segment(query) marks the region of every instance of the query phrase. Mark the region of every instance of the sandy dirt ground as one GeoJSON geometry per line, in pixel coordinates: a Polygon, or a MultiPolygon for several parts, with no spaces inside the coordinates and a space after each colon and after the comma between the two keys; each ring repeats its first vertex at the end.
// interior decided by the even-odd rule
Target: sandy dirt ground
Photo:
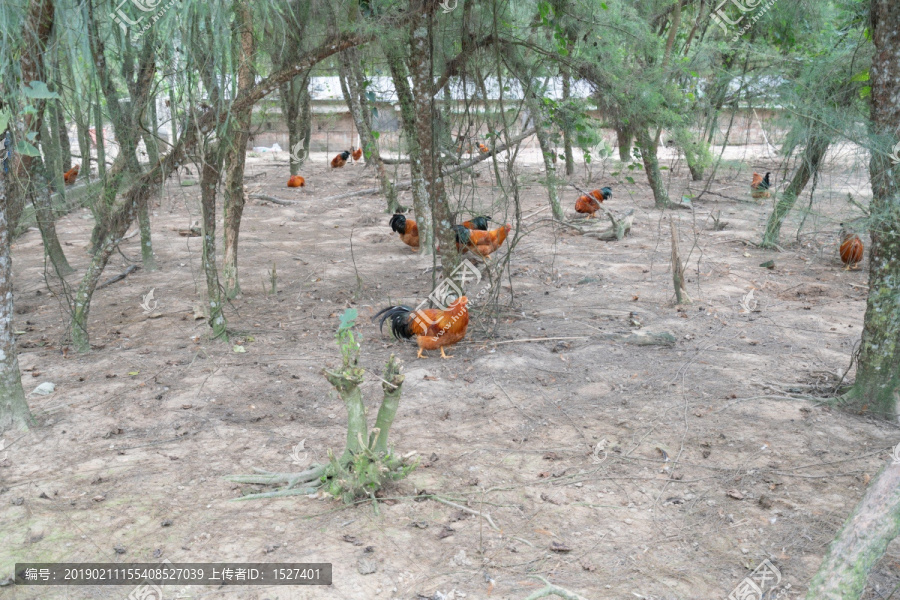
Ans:
{"type": "MultiPolygon", "coordinates": [[[[865,270],[845,271],[837,256],[838,223],[861,215],[845,201],[848,192],[867,204],[866,174],[855,165],[835,160],[816,190],[816,207],[797,242],[798,212],[784,226],[782,252],[757,249],[771,201],[751,202],[747,189],[751,171],[776,170],[764,153],[745,164],[724,162],[711,188],[690,210],[656,211],[645,178],[610,160],[575,174],[580,186],[612,185],[611,211],[635,210],[633,232],[621,242],[601,242],[549,224],[541,172],[534,160],[517,166],[523,216],[498,307],[474,306],[468,337],[452,350],[453,358],[417,360],[415,346],[382,336],[368,318],[391,303],[415,304],[432,290],[431,258],[413,254],[389,229],[382,198],[373,195],[323,203],[328,196],[375,185],[372,170],[355,164],[334,172],[319,155],[303,168],[307,188],[286,190],[287,153],[249,158],[250,189],[300,203],[287,207],[252,199],[244,211],[240,253],[241,295],[226,308],[232,343],[213,342],[194,310],[205,298],[199,239],[178,234],[199,221],[199,189],[171,179],[153,209],[158,272],[139,271],[95,294],[90,319],[93,352],[82,357],[66,350],[66,300],[59,280],[45,276],[39,232],[29,231],[15,243],[16,327],[26,392],[47,381],[57,385],[53,395],[28,397],[40,426],[26,434],[6,434],[0,462],[0,579],[24,561],[161,562],[332,562],[335,574],[331,587],[166,587],[163,598],[294,599],[523,599],[541,587],[536,574],[591,599],[723,599],[763,561],[771,561],[782,579],[766,598],[800,598],[837,530],[900,439],[898,427],[815,400],[847,370],[861,331],[867,279],[865,270]],[[377,507],[301,497],[233,502],[258,487],[228,483],[222,477],[259,468],[294,471],[343,447],[347,414],[320,372],[340,359],[333,337],[339,313],[358,308],[370,421],[381,399],[379,373],[392,352],[403,361],[406,382],[391,441],[399,453],[417,452],[421,465],[406,479],[388,488],[377,507]],[[675,306],[670,265],[670,218],[676,219],[692,304],[675,306]],[[622,340],[635,331],[673,334],[672,346],[638,346],[622,340]],[[489,515],[499,531],[484,519],[417,495],[425,490],[489,515]],[[270,294],[272,265],[277,272],[277,294],[270,294]],[[154,310],[140,306],[152,289],[154,310]],[[728,224],[716,231],[711,214],[728,224]]],[[[513,210],[493,183],[490,163],[481,163],[476,188],[465,181],[450,186],[454,197],[501,223],[513,220],[513,210]]],[[[58,229],[78,281],[88,262],[91,213],[79,209],[60,219],[58,229]]],[[[127,598],[127,587],[9,587],[0,587],[1,598],[127,598]]],[[[895,541],[871,578],[866,599],[886,598],[900,582],[900,545],[895,541]]],[[[103,276],[112,277],[140,256],[139,235],[128,239],[103,276]]],[[[690,185],[688,172],[669,161],[668,182],[675,198],[690,185]]],[[[568,187],[562,194],[570,218],[577,193],[568,187]]]]}

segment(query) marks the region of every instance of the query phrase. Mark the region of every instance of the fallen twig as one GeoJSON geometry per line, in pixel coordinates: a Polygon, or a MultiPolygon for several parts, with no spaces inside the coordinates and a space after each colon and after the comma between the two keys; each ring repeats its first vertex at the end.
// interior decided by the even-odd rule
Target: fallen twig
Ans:
{"type": "Polygon", "coordinates": [[[280,199],[276,197],[263,194],[253,193],[255,194],[249,194],[249,199],[256,199],[268,201],[276,204],[290,206],[304,204],[298,201],[293,201],[280,199]]]}
{"type": "Polygon", "coordinates": [[[534,600],[545,597],[555,595],[565,599],[566,600],[587,600],[585,597],[573,592],[550,583],[546,578],[536,575],[530,576],[545,583],[545,587],[528,596],[525,600],[534,600]]]}
{"type": "Polygon", "coordinates": [[[500,532],[501,530],[494,522],[488,513],[483,513],[459,504],[453,502],[436,495],[429,495],[429,498],[467,513],[484,518],[493,529],[500,532]]]}
{"type": "Polygon", "coordinates": [[[96,289],[101,289],[126,278],[129,275],[141,267],[137,265],[130,265],[124,272],[111,278],[107,280],[103,283],[99,285],[96,289]]]}

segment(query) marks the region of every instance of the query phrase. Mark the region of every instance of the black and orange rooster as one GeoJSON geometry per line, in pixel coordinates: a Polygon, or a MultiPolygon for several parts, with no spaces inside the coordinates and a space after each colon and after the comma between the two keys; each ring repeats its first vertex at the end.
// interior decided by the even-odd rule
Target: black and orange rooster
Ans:
{"type": "Polygon", "coordinates": [[[842,262],[847,265],[846,270],[854,269],[862,261],[864,253],[864,245],[859,236],[847,228],[841,223],[841,241],[839,251],[842,262]]]}
{"type": "Polygon", "coordinates": [[[423,351],[440,349],[442,358],[453,358],[445,353],[444,348],[456,344],[464,338],[469,320],[467,308],[468,297],[462,296],[449,305],[446,310],[430,309],[415,310],[406,306],[392,306],[381,311],[372,318],[373,322],[381,316],[380,329],[383,330],[383,324],[387,319],[391,319],[391,332],[398,339],[409,339],[415,336],[419,348],[417,358],[425,358],[423,351]]]}
{"type": "Polygon", "coordinates": [[[772,197],[769,191],[771,185],[770,178],[770,174],[768,171],[763,178],[759,173],[753,172],[753,179],[751,183],[751,194],[754,199],[759,199],[772,197]]]}
{"type": "Polygon", "coordinates": [[[351,155],[350,151],[344,151],[332,158],[331,165],[332,168],[340,168],[344,166],[351,155]]]}
{"type": "Polygon", "coordinates": [[[361,158],[363,153],[361,148],[352,151],[352,157],[354,162],[359,161],[361,158]]]}
{"type": "Polygon", "coordinates": [[[492,220],[490,216],[478,216],[472,219],[464,222],[462,225],[464,227],[471,230],[476,230],[487,231],[488,227],[488,222],[492,220]]]}
{"type": "Polygon", "coordinates": [[[504,226],[490,231],[472,230],[462,226],[455,226],[457,248],[460,253],[470,251],[479,256],[486,258],[503,244],[511,230],[511,225],[507,224],[504,226]]]}
{"type": "Polygon", "coordinates": [[[480,152],[485,154],[490,152],[490,150],[487,146],[480,142],[479,141],[478,146],[480,152]]]}
{"type": "Polygon", "coordinates": [[[305,178],[299,175],[289,176],[289,179],[286,186],[292,188],[297,187],[305,187],[305,178]]]}
{"type": "Polygon", "coordinates": [[[390,226],[392,230],[398,233],[402,241],[409,246],[415,251],[419,249],[419,235],[417,225],[415,221],[411,219],[407,219],[403,214],[398,213],[393,215],[390,221],[390,226]]]}
{"type": "Polygon", "coordinates": [[[598,190],[594,190],[588,195],[580,196],[576,201],[575,208],[576,212],[583,214],[588,214],[587,218],[594,218],[597,211],[601,209],[599,204],[612,197],[612,191],[610,187],[605,187],[598,190]]]}
{"type": "Polygon", "coordinates": [[[64,181],[65,185],[71,185],[75,183],[80,169],[80,165],[76,164],[68,171],[64,175],[64,181]]]}

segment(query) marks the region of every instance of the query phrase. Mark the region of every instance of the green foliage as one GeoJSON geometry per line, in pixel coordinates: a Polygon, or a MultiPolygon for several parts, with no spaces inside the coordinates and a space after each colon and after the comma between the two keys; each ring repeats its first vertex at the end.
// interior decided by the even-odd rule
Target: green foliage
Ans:
{"type": "Polygon", "coordinates": [[[340,317],[340,323],[337,329],[336,338],[342,355],[343,363],[345,368],[351,368],[356,366],[358,362],[360,350],[360,345],[355,336],[353,331],[358,315],[358,310],[349,307],[340,317]]]}

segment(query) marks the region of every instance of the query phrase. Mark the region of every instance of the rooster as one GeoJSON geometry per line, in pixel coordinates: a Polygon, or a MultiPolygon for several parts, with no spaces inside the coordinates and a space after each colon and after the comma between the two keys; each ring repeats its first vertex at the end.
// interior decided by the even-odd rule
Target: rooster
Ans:
{"type": "Polygon", "coordinates": [[[390,226],[392,230],[398,233],[402,241],[414,250],[418,250],[419,246],[419,235],[416,222],[411,219],[407,219],[404,215],[399,213],[393,215],[390,221],[390,226]]]}
{"type": "Polygon", "coordinates": [[[490,152],[489,148],[485,145],[479,141],[478,146],[478,147],[481,153],[485,153],[485,154],[490,152]]]}
{"type": "Polygon", "coordinates": [[[587,218],[595,218],[595,214],[600,208],[600,204],[612,197],[612,191],[610,187],[605,187],[599,190],[592,190],[589,195],[582,195],[576,201],[575,208],[576,212],[583,214],[587,214],[587,218]]]}
{"type": "Polygon", "coordinates": [[[471,230],[461,226],[455,226],[456,234],[457,248],[461,253],[467,250],[485,258],[498,249],[505,241],[511,229],[511,225],[507,224],[504,226],[491,231],[471,230]]]}
{"type": "Polygon", "coordinates": [[[354,162],[359,161],[361,158],[363,153],[361,148],[352,151],[352,157],[354,162]]]}
{"type": "Polygon", "coordinates": [[[854,269],[863,258],[864,250],[864,245],[859,236],[851,231],[841,223],[841,241],[839,251],[842,262],[847,265],[847,270],[854,269]]]}
{"type": "Polygon", "coordinates": [[[332,158],[331,165],[332,168],[340,168],[344,166],[351,155],[350,151],[344,151],[332,158]]]}
{"type": "Polygon", "coordinates": [[[74,184],[77,178],[80,169],[80,165],[76,164],[68,171],[64,175],[64,181],[65,185],[70,185],[74,184]]]}
{"type": "Polygon", "coordinates": [[[751,183],[751,194],[754,199],[768,198],[772,196],[769,190],[771,185],[770,180],[770,174],[768,171],[763,178],[760,174],[753,172],[753,179],[751,183]]]}
{"type": "Polygon", "coordinates": [[[488,227],[488,222],[492,220],[490,216],[479,216],[465,222],[461,225],[464,227],[471,230],[476,230],[487,231],[488,227]]]}
{"type": "Polygon", "coordinates": [[[292,188],[301,187],[305,187],[305,181],[304,177],[298,175],[290,176],[286,186],[292,188]]]}
{"type": "Polygon", "coordinates": [[[406,306],[392,306],[381,311],[372,318],[373,322],[381,316],[380,331],[387,319],[391,319],[391,331],[395,338],[411,339],[414,335],[419,348],[417,358],[425,358],[423,351],[440,349],[442,358],[453,358],[445,353],[444,348],[456,344],[464,338],[469,320],[467,308],[468,297],[462,296],[449,305],[446,310],[430,309],[415,310],[406,306]]]}

